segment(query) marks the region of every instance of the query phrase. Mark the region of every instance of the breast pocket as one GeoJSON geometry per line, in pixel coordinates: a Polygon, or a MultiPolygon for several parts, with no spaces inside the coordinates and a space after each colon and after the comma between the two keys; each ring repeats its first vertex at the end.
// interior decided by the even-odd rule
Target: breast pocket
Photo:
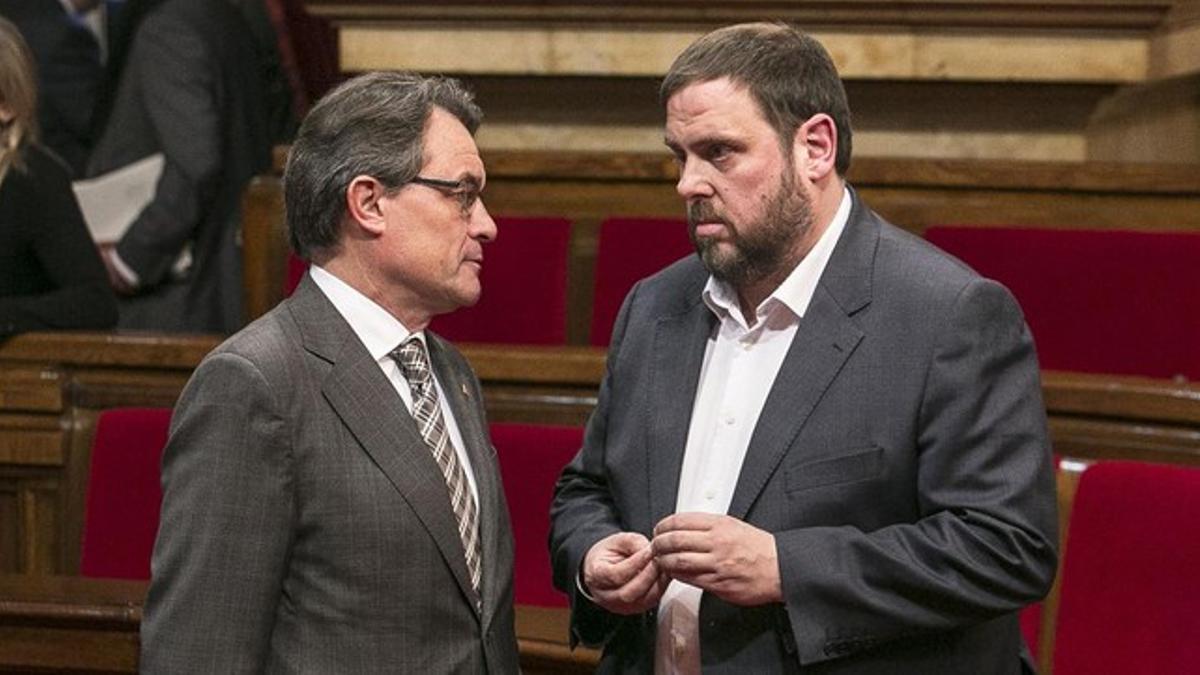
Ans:
{"type": "Polygon", "coordinates": [[[787,467],[785,475],[786,489],[790,493],[821,487],[838,485],[869,480],[879,477],[884,469],[883,449],[876,446],[857,448],[836,456],[798,464],[787,467]]]}

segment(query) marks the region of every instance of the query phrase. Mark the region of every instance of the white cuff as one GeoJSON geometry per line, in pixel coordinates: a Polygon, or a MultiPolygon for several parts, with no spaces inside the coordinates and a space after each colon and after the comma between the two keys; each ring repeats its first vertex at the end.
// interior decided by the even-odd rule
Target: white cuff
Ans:
{"type": "Polygon", "coordinates": [[[126,283],[135,288],[140,285],[140,276],[122,260],[114,247],[110,252],[110,259],[113,267],[126,283]]]}

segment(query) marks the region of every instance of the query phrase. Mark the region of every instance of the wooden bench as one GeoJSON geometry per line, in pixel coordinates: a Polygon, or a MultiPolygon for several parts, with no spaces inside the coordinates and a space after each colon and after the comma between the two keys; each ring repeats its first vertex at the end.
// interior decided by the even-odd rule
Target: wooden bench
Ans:
{"type": "MultiPolygon", "coordinates": [[[[90,459],[91,424],[100,409],[130,405],[171,406],[194,365],[219,341],[216,337],[86,333],[23,334],[0,345],[0,533],[0,572],[72,577],[60,582],[35,582],[23,574],[0,586],[0,671],[9,655],[13,660],[38,651],[42,631],[81,654],[114,649],[137,652],[127,633],[136,631],[136,610],[115,608],[140,606],[142,587],[76,580],[85,481],[90,459]]],[[[1055,451],[1062,456],[1092,460],[1123,458],[1200,466],[1200,384],[1126,377],[1045,372],[1043,387],[1055,451]]],[[[582,425],[595,404],[597,387],[604,371],[604,351],[590,347],[506,348],[484,345],[461,345],[483,382],[487,409],[491,420],[582,425]]],[[[522,607],[518,620],[523,658],[529,672],[569,672],[592,667],[595,652],[570,653],[566,646],[566,616],[563,610],[522,607]]],[[[1072,474],[1060,474],[1061,517],[1069,517],[1073,489],[1072,474]]],[[[1055,594],[1046,604],[1042,644],[1052,649],[1055,594]]],[[[109,663],[108,656],[97,655],[97,663],[109,663]]]]}

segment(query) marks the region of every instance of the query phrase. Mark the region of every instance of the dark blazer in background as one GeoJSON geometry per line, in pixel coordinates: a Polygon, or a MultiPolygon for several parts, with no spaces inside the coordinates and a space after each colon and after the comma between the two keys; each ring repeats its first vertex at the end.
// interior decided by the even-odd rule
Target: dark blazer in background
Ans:
{"type": "Polygon", "coordinates": [[[400,397],[348,325],[311,279],[306,278],[292,297],[217,349],[197,369],[178,404],[163,462],[163,509],[141,635],[143,672],[517,673],[512,586],[513,541],[495,453],[489,442],[479,383],[461,355],[448,344],[426,332],[432,363],[466,443],[478,487],[482,552],[481,611],[476,608],[445,480],[400,397]]]}
{"type": "Polygon", "coordinates": [[[38,120],[43,144],[68,162],[73,177],[82,176],[94,140],[91,118],[103,77],[98,40],[88,28],[71,18],[58,0],[0,0],[0,14],[14,22],[29,46],[37,65],[38,97],[38,120]]]}
{"type": "Polygon", "coordinates": [[[201,332],[233,332],[243,323],[240,238],[240,197],[250,178],[270,166],[270,140],[266,126],[266,110],[254,38],[242,14],[226,0],[168,0],[151,12],[137,30],[108,121],[88,166],[88,175],[100,175],[161,151],[167,160],[153,200],[137,218],[116,247],[121,259],[137,272],[145,290],[136,297],[122,299],[120,325],[125,328],[201,332]],[[194,262],[183,276],[172,274],[172,265],[189,245],[194,262]]]}
{"type": "MultiPolygon", "coordinates": [[[[1056,570],[1056,504],[1039,374],[1031,338],[1012,295],[924,242],[884,222],[856,198],[851,213],[764,405],[747,451],[728,513],[776,536],[785,603],[739,608],[706,593],[700,607],[701,658],[706,672],[970,675],[1021,673],[1017,610],[1045,594],[1056,570]]],[[[574,638],[607,645],[600,672],[652,672],[656,613],[621,618],[603,611],[577,591],[575,580],[585,553],[599,539],[624,529],[650,536],[656,522],[675,511],[679,477],[704,352],[717,320],[700,298],[708,273],[694,255],[635,285],[617,320],[596,412],[589,422],[582,451],[563,472],[552,511],[551,549],[556,584],[572,596],[574,638]]]]}

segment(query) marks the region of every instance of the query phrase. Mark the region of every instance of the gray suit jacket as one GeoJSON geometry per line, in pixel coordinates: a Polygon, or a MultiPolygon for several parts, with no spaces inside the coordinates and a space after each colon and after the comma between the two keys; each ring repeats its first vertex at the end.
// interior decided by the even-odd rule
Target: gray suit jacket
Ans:
{"type": "Polygon", "coordinates": [[[428,333],[431,358],[468,448],[478,488],[482,553],[482,609],[475,607],[462,547],[442,474],[395,390],[346,323],[311,279],[306,278],[292,297],[223,344],[200,364],[180,399],[163,459],[163,505],[142,632],[141,666],[144,672],[509,673],[518,671],[513,609],[511,530],[495,453],[489,441],[479,384],[465,360],[450,345],[428,333]]]}
{"type": "Polygon", "coordinates": [[[93,177],[161,152],[167,160],[152,201],[137,217],[117,245],[119,255],[138,275],[146,290],[134,298],[122,298],[120,328],[175,331],[231,333],[243,324],[241,257],[239,237],[241,195],[251,178],[269,167],[271,142],[267,128],[267,110],[253,34],[242,14],[227,0],[168,0],[151,12],[134,35],[132,50],[120,80],[111,114],[89,161],[87,173],[93,177]],[[182,251],[190,246],[194,264],[186,275],[178,279],[170,270],[182,251]]]}
{"type": "MultiPolygon", "coordinates": [[[[885,223],[855,197],[852,213],[768,396],[738,477],[729,514],[775,534],[785,603],[741,608],[705,593],[699,614],[704,672],[907,673],[1020,673],[1017,609],[1044,595],[1054,576],[1056,532],[1054,488],[1035,351],[1019,310],[1009,293],[924,242],[885,223]]],[[[655,523],[674,511],[680,471],[701,364],[716,320],[700,299],[707,273],[693,256],[638,284],[626,299],[615,328],[597,408],[588,426],[583,449],[561,476],[552,510],[551,550],[556,584],[572,597],[574,639],[606,645],[603,672],[646,672],[652,669],[656,616],[610,616],[576,591],[575,580],[583,555],[597,540],[627,529],[650,536],[655,523]]]]}

